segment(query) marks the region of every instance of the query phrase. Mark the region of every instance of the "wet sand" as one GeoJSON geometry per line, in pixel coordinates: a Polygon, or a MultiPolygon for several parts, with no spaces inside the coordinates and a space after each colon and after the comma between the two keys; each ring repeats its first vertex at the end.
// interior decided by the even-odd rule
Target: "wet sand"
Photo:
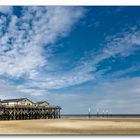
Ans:
{"type": "Polygon", "coordinates": [[[0,134],[10,134],[8,135],[15,134],[24,134],[33,135],[37,134],[38,135],[42,134],[44,135],[51,134],[55,134],[68,135],[73,134],[71,135],[78,134],[88,135],[97,134],[140,134],[140,118],[98,118],[93,118],[89,120],[88,118],[61,118],[63,119],[59,119],[39,120],[18,120],[4,121],[0,121],[0,134]]]}

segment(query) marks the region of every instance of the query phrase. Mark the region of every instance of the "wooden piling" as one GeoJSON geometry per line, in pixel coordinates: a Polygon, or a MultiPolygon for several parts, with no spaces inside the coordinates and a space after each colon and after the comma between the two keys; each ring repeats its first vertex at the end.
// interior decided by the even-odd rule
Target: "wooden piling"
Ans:
{"type": "Polygon", "coordinates": [[[58,107],[45,107],[37,106],[39,107],[31,106],[0,106],[0,120],[19,120],[36,119],[50,119],[55,118],[53,119],[60,118],[60,110],[61,108],[57,106],[58,107]]]}

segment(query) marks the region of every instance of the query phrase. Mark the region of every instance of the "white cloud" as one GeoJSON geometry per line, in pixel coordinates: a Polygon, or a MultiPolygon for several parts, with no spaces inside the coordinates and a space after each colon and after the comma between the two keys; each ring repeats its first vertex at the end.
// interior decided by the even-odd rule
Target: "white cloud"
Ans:
{"type": "MultiPolygon", "coordinates": [[[[7,32],[0,38],[0,46],[1,44],[0,53],[0,67],[1,65],[0,74],[2,75],[6,75],[14,77],[18,77],[27,75],[30,79],[28,84],[31,86],[37,86],[37,87],[53,89],[61,88],[83,83],[88,81],[93,80],[104,73],[104,70],[96,71],[98,66],[102,61],[111,57],[114,57],[118,55],[125,57],[131,54],[140,48],[138,46],[140,43],[139,41],[140,35],[139,31],[133,31],[125,32],[115,35],[109,39],[105,41],[104,48],[98,53],[94,53],[92,58],[87,57],[88,60],[80,61],[76,67],[71,70],[67,72],[63,72],[63,74],[47,74],[47,70],[44,75],[44,73],[40,73],[40,69],[49,67],[49,62],[48,58],[52,55],[50,49],[53,49],[48,47],[48,51],[45,51],[45,55],[44,53],[43,44],[48,45],[51,43],[55,43],[59,37],[63,37],[67,35],[70,31],[74,23],[79,20],[79,18],[83,15],[84,11],[80,8],[66,7],[24,7],[22,13],[21,17],[17,17],[16,15],[10,15],[11,19],[7,28],[7,32]]],[[[7,19],[4,16],[1,20],[1,25],[6,26],[2,22],[6,22],[7,19]]]]}
{"type": "Polygon", "coordinates": [[[67,90],[60,93],[56,91],[56,93],[47,92],[46,90],[38,89],[27,88],[26,86],[22,85],[23,86],[12,85],[5,81],[0,80],[0,99],[11,98],[28,97],[34,101],[41,100],[46,100],[50,102],[52,104],[57,104],[63,107],[62,113],[88,113],[88,110],[89,106],[92,106],[92,113],[96,113],[97,108],[98,108],[100,113],[104,110],[108,110],[109,112],[116,113],[140,113],[139,110],[140,105],[139,100],[140,96],[139,91],[140,93],[140,77],[137,77],[133,78],[125,78],[109,80],[99,81],[101,82],[96,85],[92,86],[93,85],[87,85],[74,89],[67,90]]]}
{"type": "Polygon", "coordinates": [[[2,13],[9,14],[7,13],[12,13],[12,7],[10,6],[0,6],[0,12],[2,13]]]}
{"type": "Polygon", "coordinates": [[[99,50],[101,51],[95,52],[94,51],[92,55],[91,53],[91,58],[88,58],[87,62],[91,64],[91,65],[95,67],[101,63],[103,61],[112,57],[117,58],[118,56],[120,57],[124,57],[124,58],[131,55],[135,53],[135,52],[140,50],[140,32],[138,28],[131,27],[130,29],[126,29],[129,31],[125,31],[115,34],[116,35],[107,36],[104,42],[105,43],[101,45],[104,47],[99,50]]]}
{"type": "Polygon", "coordinates": [[[96,85],[93,86],[91,85],[86,86],[74,89],[63,91],[65,92],[58,93],[46,94],[46,98],[51,102],[54,104],[58,104],[62,106],[63,108],[62,113],[72,113],[76,114],[81,113],[85,114],[88,113],[88,108],[91,107],[91,111],[92,113],[96,113],[98,108],[99,109],[99,113],[103,113],[103,110],[106,111],[113,113],[130,113],[128,114],[135,113],[140,113],[140,104],[139,100],[140,96],[139,91],[140,93],[140,87],[139,83],[140,81],[140,77],[136,77],[134,78],[126,78],[110,80],[106,80],[102,81],[96,85]]]}
{"type": "Polygon", "coordinates": [[[140,65],[138,64],[139,65],[135,65],[128,68],[115,71],[110,74],[111,73],[106,74],[106,79],[109,78],[113,79],[118,78],[123,76],[127,76],[127,75],[132,73],[135,72],[139,71],[140,69],[140,65]]]}
{"type": "Polygon", "coordinates": [[[96,71],[96,67],[93,67],[87,63],[83,63],[85,64],[78,64],[75,68],[70,71],[61,73],[55,72],[57,73],[50,73],[46,74],[41,73],[31,78],[23,85],[28,87],[30,87],[28,88],[34,87],[46,89],[57,89],[64,88],[76,85],[81,84],[88,81],[96,80],[96,78],[99,78],[102,74],[108,70],[108,69],[96,71]]]}
{"type": "Polygon", "coordinates": [[[114,56],[113,57],[118,54],[119,55],[125,57],[126,57],[134,53],[135,51],[140,50],[140,31],[137,29],[136,28],[133,32],[132,28],[131,30],[124,32],[118,34],[113,36],[109,39],[108,40],[106,45],[108,46],[103,50],[104,53],[110,57],[110,56],[114,56]]]}
{"type": "Polygon", "coordinates": [[[139,100],[140,95],[138,92],[140,88],[139,84],[138,84],[140,81],[140,77],[136,77],[134,78],[125,78],[117,79],[113,80],[105,81],[98,85],[97,87],[93,88],[94,92],[100,93],[102,94],[100,100],[96,105],[96,108],[105,109],[111,109],[113,113],[120,113],[118,112],[125,113],[140,113],[139,110],[140,105],[139,100]]]}
{"type": "Polygon", "coordinates": [[[0,80],[0,99],[9,99],[7,98],[11,99],[9,98],[15,98],[26,97],[27,95],[19,90],[17,87],[17,85],[13,85],[7,81],[5,80],[0,80]]]}
{"type": "Polygon", "coordinates": [[[32,96],[43,96],[41,95],[46,94],[46,90],[36,89],[28,89],[30,88],[27,89],[26,87],[22,86],[18,86],[18,90],[21,92],[29,94],[32,96]]]}
{"type": "Polygon", "coordinates": [[[51,43],[54,43],[59,37],[63,37],[67,35],[70,31],[72,27],[73,24],[82,16],[83,12],[83,10],[79,8],[61,7],[26,7],[24,8],[23,9],[22,14],[19,18],[15,15],[8,15],[12,18],[11,19],[7,28],[7,32],[3,34],[1,38],[0,39],[0,47],[1,45],[0,52],[0,72],[1,76],[2,74],[14,77],[19,77],[25,75],[33,76],[42,66],[46,66],[47,68],[47,59],[51,54],[50,55],[48,51],[44,52],[49,54],[44,54],[42,46],[47,45],[51,43]]]}
{"type": "MultiPolygon", "coordinates": [[[[110,57],[114,57],[115,58],[119,56],[122,57],[126,57],[133,54],[135,51],[140,50],[140,41],[139,43],[140,37],[140,32],[135,30],[136,31],[123,32],[119,34],[114,35],[111,39],[106,40],[106,44],[105,42],[104,47],[99,53],[93,53],[95,54],[90,57],[86,57],[78,63],[78,65],[69,72],[64,72],[60,74],[54,75],[49,74],[45,76],[43,75],[42,77],[38,78],[38,77],[34,79],[35,81],[30,83],[33,86],[37,86],[41,88],[56,89],[67,87],[83,83],[88,81],[95,80],[102,76],[102,74],[103,74],[109,70],[111,70],[108,68],[100,70],[97,70],[98,65],[103,61],[110,58],[110,57]]],[[[110,77],[117,76],[115,77],[123,75],[127,73],[130,73],[139,69],[139,66],[135,66],[124,70],[120,70],[117,72],[110,74],[109,73],[110,77]]]]}
{"type": "Polygon", "coordinates": [[[43,95],[42,92],[37,92],[36,90],[34,91],[31,93],[30,92],[31,96],[42,96],[43,95]]]}

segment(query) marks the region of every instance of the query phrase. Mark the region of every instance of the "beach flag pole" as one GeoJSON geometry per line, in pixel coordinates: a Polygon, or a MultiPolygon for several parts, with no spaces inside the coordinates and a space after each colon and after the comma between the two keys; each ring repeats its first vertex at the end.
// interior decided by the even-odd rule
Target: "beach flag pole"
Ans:
{"type": "Polygon", "coordinates": [[[108,109],[106,112],[107,118],[108,116],[108,109]]]}
{"type": "Polygon", "coordinates": [[[103,118],[104,116],[104,109],[103,111],[103,118]]]}
{"type": "Polygon", "coordinates": [[[99,110],[97,108],[97,118],[99,115],[99,110]]]}
{"type": "Polygon", "coordinates": [[[91,109],[90,106],[88,110],[89,112],[89,118],[90,120],[90,115],[91,109]]]}

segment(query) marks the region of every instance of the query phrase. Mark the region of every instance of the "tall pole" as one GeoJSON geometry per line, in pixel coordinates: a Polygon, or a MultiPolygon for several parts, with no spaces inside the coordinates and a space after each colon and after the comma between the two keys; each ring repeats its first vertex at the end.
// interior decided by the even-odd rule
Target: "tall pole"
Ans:
{"type": "Polygon", "coordinates": [[[108,116],[108,110],[106,112],[107,114],[107,118],[108,116]]]}
{"type": "Polygon", "coordinates": [[[89,118],[90,120],[90,116],[91,108],[88,109],[89,113],[89,118]]]}
{"type": "Polygon", "coordinates": [[[103,111],[103,118],[104,116],[104,109],[103,111]]]}
{"type": "Polygon", "coordinates": [[[60,108],[59,111],[59,118],[61,118],[60,112],[60,108]]]}
{"type": "Polygon", "coordinates": [[[97,118],[99,115],[99,110],[97,108],[97,118]]]}

